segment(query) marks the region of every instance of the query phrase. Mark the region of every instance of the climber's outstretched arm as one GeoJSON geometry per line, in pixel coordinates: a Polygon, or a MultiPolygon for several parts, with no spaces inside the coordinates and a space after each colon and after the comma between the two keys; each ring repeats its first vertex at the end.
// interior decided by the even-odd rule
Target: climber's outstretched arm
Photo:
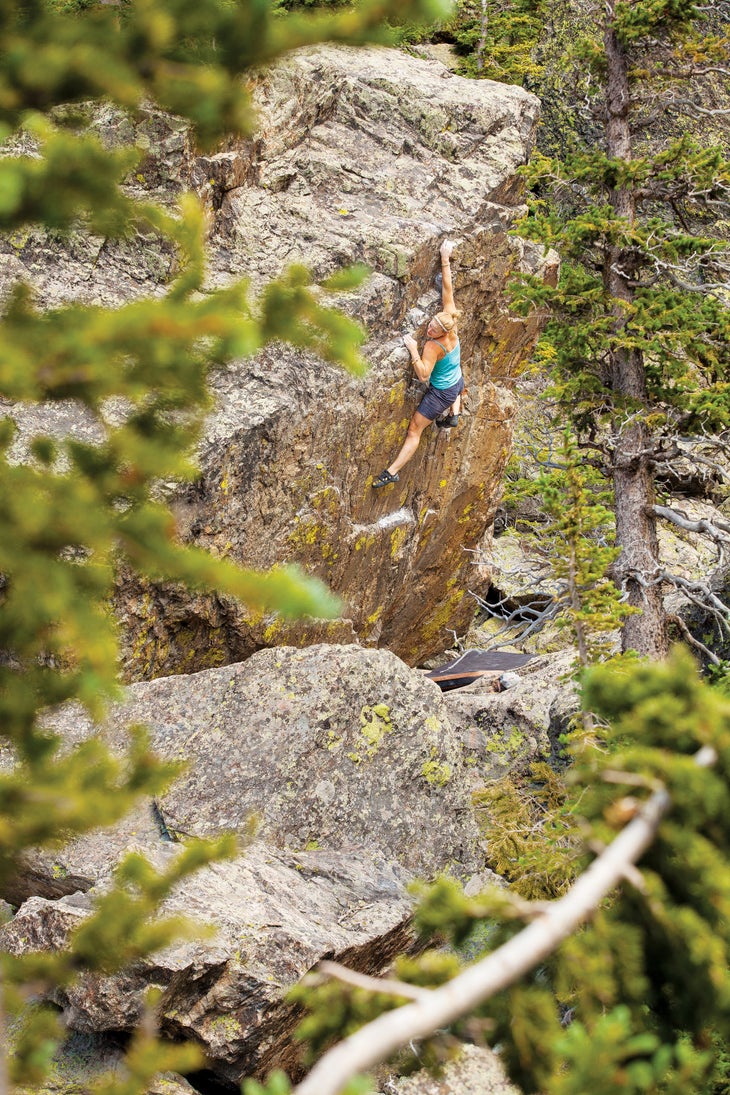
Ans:
{"type": "Polygon", "coordinates": [[[454,299],[450,259],[454,246],[451,241],[447,240],[442,243],[440,248],[442,281],[442,307],[444,311],[455,312],[456,308],[454,299]]]}

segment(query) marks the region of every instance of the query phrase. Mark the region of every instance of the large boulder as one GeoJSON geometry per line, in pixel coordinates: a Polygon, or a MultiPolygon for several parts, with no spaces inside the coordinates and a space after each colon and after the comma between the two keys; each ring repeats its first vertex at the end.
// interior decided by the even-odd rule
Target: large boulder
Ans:
{"type": "MultiPolygon", "coordinates": [[[[374,270],[366,285],[347,302],[347,309],[367,324],[372,338],[364,350],[372,369],[363,382],[284,346],[268,351],[217,380],[219,399],[202,452],[203,477],[175,505],[183,535],[218,553],[263,567],[292,559],[325,580],[345,601],[343,617],[335,626],[314,622],[287,627],[211,599],[198,599],[186,614],[166,589],[119,597],[118,609],[127,626],[129,671],[146,675],[195,666],[202,657],[229,662],[271,643],[353,640],[387,646],[413,665],[444,646],[451,628],[464,629],[474,610],[466,588],[476,575],[470,553],[491,525],[510,444],[515,402],[511,383],[537,335],[537,323],[510,317],[504,302],[505,280],[518,269],[555,276],[555,258],[506,233],[523,201],[517,170],[530,153],[537,117],[537,101],[522,89],[456,77],[440,64],[381,49],[355,50],[326,47],[304,52],[268,73],[258,90],[262,135],[252,152],[254,166],[235,173],[219,200],[212,243],[218,272],[247,270],[255,277],[277,273],[287,261],[302,260],[323,276],[340,263],[364,259],[374,270]],[[460,329],[470,408],[456,432],[429,430],[397,486],[375,493],[370,481],[396,453],[421,394],[400,337],[406,331],[424,332],[426,317],[440,300],[432,282],[439,265],[438,246],[445,234],[460,237],[454,260],[457,300],[464,314],[460,329]]],[[[192,179],[206,179],[210,163],[202,160],[192,179]]]]}
{"type": "Polygon", "coordinates": [[[561,737],[579,714],[580,704],[574,677],[577,660],[574,650],[537,657],[519,670],[519,682],[506,691],[495,693],[489,689],[493,678],[483,677],[466,687],[445,694],[448,719],[461,741],[476,785],[505,775],[527,771],[532,763],[539,760],[559,760],[562,754],[561,737]]]}
{"type": "MultiPolygon", "coordinates": [[[[295,1076],[301,1068],[299,1048],[292,1038],[299,1011],[285,999],[288,990],[322,958],[334,959],[371,976],[381,973],[397,955],[414,949],[416,942],[410,927],[411,901],[405,888],[411,876],[401,868],[361,852],[304,851],[295,855],[255,843],[240,859],[207,867],[180,884],[162,906],[161,914],[183,914],[217,929],[213,940],[178,942],[114,976],[82,975],[74,984],[51,994],[71,1032],[121,1034],[136,1029],[144,1012],[146,992],[153,987],[161,992],[157,1011],[161,1033],[172,1039],[191,1039],[202,1046],[214,1075],[235,1085],[248,1075],[262,1076],[278,1066],[295,1076]]],[[[0,948],[11,954],[63,948],[70,933],[90,915],[94,891],[53,900],[32,896],[0,931],[0,948]]],[[[155,866],[163,869],[178,852],[176,844],[143,845],[142,849],[155,866]]]]}
{"type": "MultiPolygon", "coordinates": [[[[474,611],[468,587],[484,580],[470,554],[491,527],[515,417],[514,378],[537,336],[537,321],[511,317],[505,303],[505,282],[518,269],[554,278],[556,260],[507,232],[523,205],[518,169],[531,153],[539,101],[521,88],[457,77],[437,61],[420,59],[395,50],[319,47],[298,53],[259,76],[255,90],[261,125],[255,141],[230,141],[215,156],[197,156],[185,127],[153,110],[133,121],[105,108],[97,117],[99,132],[112,144],[135,139],[150,149],[130,188],[169,202],[185,184],[196,188],[210,210],[210,286],[246,275],[257,288],[292,261],[305,262],[320,277],[353,260],[366,261],[373,271],[363,287],[340,302],[370,329],[365,355],[372,368],[364,379],[355,379],[288,345],[269,348],[254,359],[236,363],[214,379],[216,402],[200,448],[201,480],[188,489],[171,487],[181,538],[262,569],[292,560],[325,580],[344,600],[342,620],[285,624],[214,596],[194,596],[163,586],[147,586],[122,575],[116,605],[122,628],[125,670],[129,679],[188,671],[241,660],[260,647],[327,640],[388,646],[412,665],[447,645],[451,628],[463,633],[474,611]],[[370,481],[396,453],[421,394],[400,336],[406,331],[424,332],[426,317],[439,301],[433,283],[440,241],[447,235],[459,240],[453,262],[468,394],[468,409],[457,431],[429,430],[397,486],[372,492],[370,481]]],[[[72,298],[111,305],[162,288],[175,257],[150,236],[115,244],[74,234],[67,241],[32,232],[0,245],[4,282],[24,276],[50,305],[72,298]]],[[[18,409],[20,458],[34,430],[98,436],[77,407],[18,409]]]]}
{"type": "MultiPolygon", "coordinates": [[[[293,849],[365,850],[371,856],[398,863],[425,879],[447,870],[466,878],[479,868],[481,858],[460,743],[449,722],[446,704],[438,687],[389,652],[323,644],[302,650],[287,647],[260,651],[245,662],[188,676],[179,675],[129,686],[124,703],[113,708],[103,732],[115,750],[125,748],[129,723],[146,723],[157,755],[187,762],[187,770],[154,805],[154,815],[143,805],[112,831],[76,840],[58,852],[35,857],[5,895],[17,902],[33,893],[52,897],[94,884],[102,864],[112,864],[129,843],[160,840],[162,835],[210,837],[225,831],[247,833],[252,816],[258,819],[258,836],[278,846],[293,849]]],[[[97,730],[77,706],[68,706],[57,713],[52,724],[69,746],[97,730]]]]}
{"type": "MultiPolygon", "coordinates": [[[[112,709],[102,731],[113,751],[125,748],[129,723],[147,723],[156,753],[188,762],[187,770],[157,803],[143,803],[118,825],[77,839],[59,850],[27,855],[24,867],[3,893],[20,909],[0,931],[0,947],[12,953],[64,947],[69,933],[89,915],[94,895],[107,889],[115,866],[128,849],[142,850],[155,865],[165,867],[188,835],[209,836],[225,831],[247,832],[251,815],[259,816],[258,840],[234,861],[212,865],[178,885],[161,912],[184,913],[218,928],[215,939],[180,943],[114,977],[83,976],[76,985],[53,994],[71,1031],[117,1036],[133,1029],[140,1019],[146,990],[156,986],[162,993],[159,1011],[162,1034],[170,1038],[192,1038],[202,1045],[217,1078],[233,1083],[280,1066],[295,1075],[301,1064],[292,1035],[298,1012],[285,1000],[288,989],[323,958],[333,958],[373,976],[385,971],[395,955],[419,946],[411,930],[410,880],[449,871],[468,881],[482,862],[462,749],[439,687],[388,651],[322,645],[259,651],[245,663],[128,686],[125,701],[112,709]]],[[[68,749],[99,730],[76,705],[57,710],[49,723],[68,749]]]]}
{"type": "MultiPolygon", "coordinates": [[[[212,865],[178,885],[161,912],[184,913],[219,929],[214,940],[179,943],[115,977],[86,976],[54,997],[71,1031],[118,1036],[133,1029],[140,1019],[145,992],[152,986],[161,991],[160,1028],[167,1038],[192,1038],[202,1045],[216,1077],[230,1083],[280,1066],[295,1075],[301,1064],[292,1034],[298,1013],[286,1000],[287,990],[324,957],[373,975],[383,972],[397,954],[419,946],[410,927],[412,904],[406,885],[415,878],[449,871],[467,880],[482,863],[460,742],[448,722],[445,701],[437,686],[389,652],[346,646],[262,650],[242,664],[130,685],[125,700],[112,710],[102,730],[113,751],[125,748],[129,723],[147,723],[156,753],[188,762],[186,771],[159,801],[142,804],[116,827],[86,835],[57,850],[31,854],[3,893],[20,909],[0,931],[0,947],[14,953],[63,947],[71,930],[88,916],[94,895],[106,889],[117,862],[128,849],[142,850],[155,865],[165,866],[187,836],[210,836],[224,831],[247,832],[252,814],[259,818],[258,840],[234,861],[212,865]]],[[[99,730],[77,706],[68,705],[54,714],[51,725],[69,749],[99,730]]]]}

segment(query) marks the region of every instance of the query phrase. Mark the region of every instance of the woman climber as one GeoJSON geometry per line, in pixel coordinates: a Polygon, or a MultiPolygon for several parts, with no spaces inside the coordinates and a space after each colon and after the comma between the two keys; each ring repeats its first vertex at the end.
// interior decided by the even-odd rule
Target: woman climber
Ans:
{"type": "Polygon", "coordinates": [[[423,430],[435,420],[437,426],[448,428],[458,426],[462,392],[465,386],[460,364],[460,346],[456,326],[456,319],[460,313],[455,309],[450,261],[454,244],[447,240],[440,246],[442,288],[442,310],[431,319],[427,328],[427,340],[424,345],[422,356],[419,356],[417,343],[413,337],[405,336],[403,340],[410,353],[415,374],[420,381],[430,384],[410,422],[404,443],[394,461],[373,480],[372,487],[379,488],[398,481],[398,472],[413,456],[419,444],[423,430]]]}

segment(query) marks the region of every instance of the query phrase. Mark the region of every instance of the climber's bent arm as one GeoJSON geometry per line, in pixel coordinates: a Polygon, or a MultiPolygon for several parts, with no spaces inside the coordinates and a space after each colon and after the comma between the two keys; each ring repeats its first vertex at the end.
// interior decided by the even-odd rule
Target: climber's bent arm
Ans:
{"type": "Polygon", "coordinates": [[[418,379],[424,383],[428,382],[432,371],[437,359],[438,353],[438,348],[436,344],[430,341],[425,344],[422,355],[419,355],[414,339],[413,346],[408,346],[414,371],[418,379]]]}

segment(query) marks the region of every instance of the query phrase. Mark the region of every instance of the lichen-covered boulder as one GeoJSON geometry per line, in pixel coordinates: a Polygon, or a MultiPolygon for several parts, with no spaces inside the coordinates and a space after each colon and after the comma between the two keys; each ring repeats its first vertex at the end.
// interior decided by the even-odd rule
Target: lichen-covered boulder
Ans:
{"type": "Polygon", "coordinates": [[[464,688],[444,693],[449,721],[460,738],[476,785],[483,781],[526,770],[533,761],[556,759],[561,751],[559,739],[579,710],[579,701],[573,676],[576,660],[575,651],[537,657],[519,670],[519,683],[503,692],[495,693],[489,690],[491,679],[484,677],[464,688]]]}
{"type": "MultiPolygon", "coordinates": [[[[125,701],[114,707],[102,730],[112,750],[124,749],[129,723],[146,722],[157,754],[186,761],[188,769],[157,803],[143,803],[117,826],[82,837],[57,850],[28,854],[23,870],[8,885],[7,895],[21,908],[0,930],[0,947],[12,953],[63,947],[71,930],[88,916],[95,893],[105,891],[115,864],[128,849],[143,851],[155,865],[164,866],[187,836],[246,831],[252,814],[259,818],[259,838],[234,862],[213,864],[177,886],[161,912],[184,913],[219,929],[215,939],[182,942],[114,977],[89,976],[53,995],[72,1031],[111,1034],[130,1031],[140,1019],[146,989],[161,989],[160,1028],[170,1038],[193,1038],[202,1044],[217,1076],[229,1083],[281,1066],[294,1075],[301,1066],[292,1036],[298,1013],[285,999],[288,989],[325,956],[376,976],[400,953],[418,947],[411,929],[410,881],[448,870],[467,881],[483,863],[461,746],[450,724],[445,700],[437,686],[388,651],[321,645],[305,649],[264,649],[242,664],[128,686],[125,701]]],[[[57,710],[49,723],[68,749],[99,730],[76,705],[57,710]]]]}
{"type": "Polygon", "coordinates": [[[499,1059],[491,1049],[475,1045],[465,1044],[455,1059],[446,1063],[442,1072],[436,1076],[424,1069],[406,1078],[392,1078],[380,1090],[382,1095],[520,1095],[519,1090],[509,1082],[499,1059]]]}
{"type": "MultiPolygon", "coordinates": [[[[245,832],[252,815],[258,819],[260,837],[278,845],[299,850],[314,846],[330,849],[363,848],[425,878],[449,870],[465,878],[479,868],[481,859],[460,744],[448,720],[448,710],[437,686],[388,651],[365,650],[353,645],[262,650],[245,662],[186,676],[173,676],[128,687],[126,702],[113,709],[104,732],[117,748],[123,748],[129,722],[147,723],[158,755],[187,761],[187,770],[156,804],[158,823],[174,834],[209,836],[225,831],[245,832]]],[[[56,875],[78,878],[90,869],[87,839],[59,851],[54,860],[56,875]]],[[[53,725],[70,745],[94,731],[88,719],[75,706],[59,711],[53,725]]],[[[154,820],[137,812],[111,841],[110,848],[145,834],[154,820]]]]}
{"type": "MultiPolygon", "coordinates": [[[[77,1032],[119,1034],[133,1030],[142,1018],[147,990],[153,987],[161,992],[157,1010],[162,1035],[175,1039],[192,1039],[203,1047],[211,1068],[219,1078],[236,1085],[247,1075],[264,1075],[277,1066],[295,1076],[300,1069],[300,1050],[292,1037],[299,1011],[285,999],[288,990],[322,958],[334,959],[371,976],[381,973],[397,955],[418,946],[410,927],[411,900],[405,888],[411,877],[403,868],[361,851],[339,852],[316,850],[288,854],[257,842],[235,861],[211,865],[185,880],[163,904],[161,914],[182,914],[218,929],[213,939],[179,942],[115,976],[82,975],[72,986],[52,993],[70,1030],[77,1032]]],[[[0,948],[12,954],[63,948],[69,935],[89,914],[94,891],[53,900],[31,897],[0,931],[0,948]]],[[[163,869],[178,852],[175,843],[142,847],[155,866],[163,869]]]]}
{"type": "MultiPolygon", "coordinates": [[[[114,867],[132,846],[156,846],[163,838],[160,820],[153,803],[145,800],[139,803],[123,818],[110,828],[93,831],[58,848],[29,849],[25,852],[15,873],[3,879],[1,896],[12,905],[17,907],[34,895],[52,900],[79,892],[83,893],[89,890],[114,867]]],[[[91,728],[84,722],[89,732],[91,728]]]]}

